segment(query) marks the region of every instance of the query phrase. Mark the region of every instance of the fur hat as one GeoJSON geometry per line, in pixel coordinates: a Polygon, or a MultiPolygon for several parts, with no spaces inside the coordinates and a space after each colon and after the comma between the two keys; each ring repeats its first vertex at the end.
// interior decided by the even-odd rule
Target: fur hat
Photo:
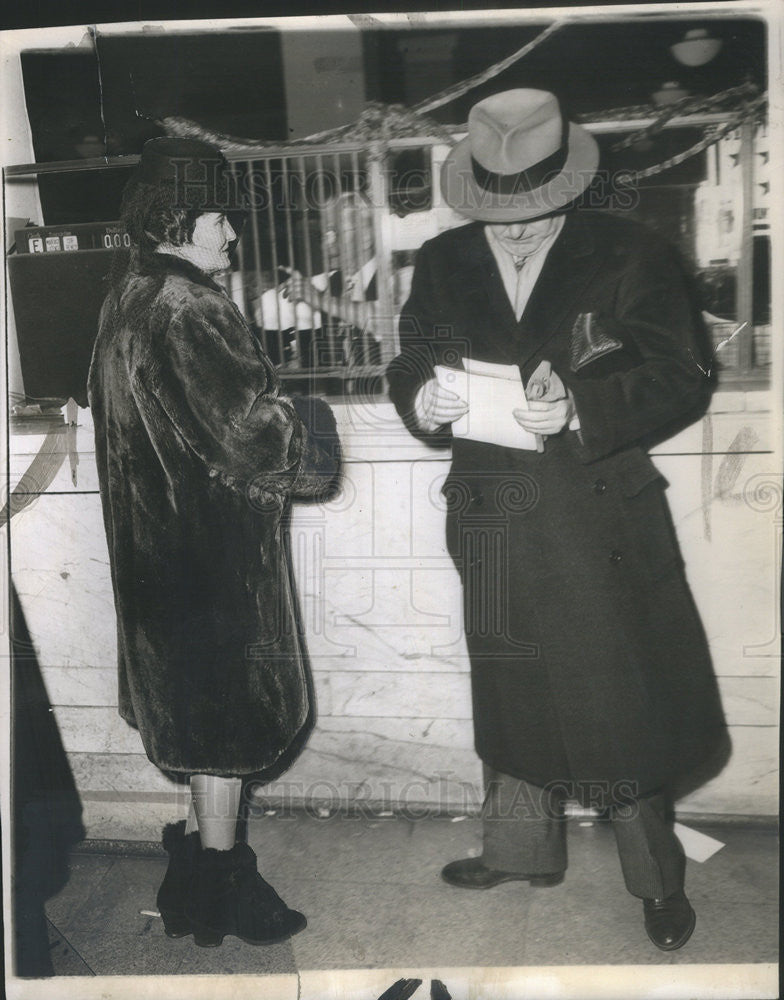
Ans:
{"type": "Polygon", "coordinates": [[[219,149],[204,141],[190,138],[159,137],[148,140],[144,145],[140,160],[128,183],[128,187],[167,185],[172,189],[172,207],[207,212],[233,213],[247,211],[247,204],[237,182],[237,177],[231,173],[227,160],[219,149]]]}

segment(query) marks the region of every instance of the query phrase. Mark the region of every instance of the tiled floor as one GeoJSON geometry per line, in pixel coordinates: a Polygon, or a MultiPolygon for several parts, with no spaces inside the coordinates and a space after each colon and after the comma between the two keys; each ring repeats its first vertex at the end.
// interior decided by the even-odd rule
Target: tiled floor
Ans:
{"type": "Polygon", "coordinates": [[[167,940],[155,912],[155,894],[165,869],[165,858],[74,854],[68,885],[46,904],[55,970],[58,975],[217,974],[291,974],[315,969],[432,968],[481,966],[654,965],[701,963],[776,963],[778,952],[778,842],[773,829],[727,825],[700,828],[726,845],[704,864],[689,862],[686,888],[698,915],[697,929],[685,949],[669,954],[657,950],[644,936],[641,903],[625,892],[610,827],[599,821],[587,826],[572,820],[569,831],[569,868],[565,882],[556,888],[532,889],[525,883],[509,883],[487,892],[461,892],[442,883],[437,875],[445,862],[480,850],[479,820],[328,817],[299,814],[293,817],[263,816],[249,823],[249,840],[259,857],[259,868],[287,902],[307,915],[309,927],[290,942],[268,947],[250,947],[231,937],[218,949],[198,949],[190,939],[167,940]]]}

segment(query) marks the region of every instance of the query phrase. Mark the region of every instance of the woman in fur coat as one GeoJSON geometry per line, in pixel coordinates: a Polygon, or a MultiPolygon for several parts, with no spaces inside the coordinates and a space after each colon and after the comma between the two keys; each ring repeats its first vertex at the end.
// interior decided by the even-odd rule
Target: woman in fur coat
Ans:
{"type": "Polygon", "coordinates": [[[230,933],[254,944],[282,940],[305,927],[305,917],[288,908],[257,871],[255,853],[235,836],[244,780],[284,769],[307,737],[313,718],[310,678],[286,548],[285,520],[292,497],[325,497],[338,474],[339,452],[333,414],[321,400],[284,398],[273,366],[254,339],[237,308],[212,277],[227,268],[241,204],[221,152],[200,140],[150,139],[124,195],[123,220],[133,247],[124,273],[116,275],[102,311],[87,387],[96,434],[96,456],[117,613],[119,712],[139,730],[148,757],[165,772],[191,779],[192,805],[188,820],[163,831],[171,861],[157,898],[167,935],[193,934],[197,944],[214,946],[230,933]]]}

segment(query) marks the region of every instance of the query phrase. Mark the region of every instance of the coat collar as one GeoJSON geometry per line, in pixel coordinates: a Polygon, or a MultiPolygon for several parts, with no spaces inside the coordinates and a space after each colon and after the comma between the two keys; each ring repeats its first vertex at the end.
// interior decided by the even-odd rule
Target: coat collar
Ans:
{"type": "Polygon", "coordinates": [[[518,324],[504,286],[497,264],[484,233],[484,222],[475,222],[463,227],[464,239],[454,277],[462,295],[473,299],[473,307],[490,316],[489,334],[500,351],[522,365],[548,340],[558,332],[561,322],[599,265],[594,239],[588,222],[578,210],[567,213],[562,230],[550,249],[526,307],[518,324]]]}
{"type": "Polygon", "coordinates": [[[212,277],[185,259],[171,254],[151,252],[135,253],[131,260],[130,266],[132,270],[136,270],[139,274],[162,277],[172,274],[184,277],[193,282],[224,294],[224,289],[214,281],[212,277]]]}

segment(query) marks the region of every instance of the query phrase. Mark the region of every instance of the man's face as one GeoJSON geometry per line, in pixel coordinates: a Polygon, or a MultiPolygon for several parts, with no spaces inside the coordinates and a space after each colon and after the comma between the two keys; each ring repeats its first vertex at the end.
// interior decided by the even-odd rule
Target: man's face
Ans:
{"type": "Polygon", "coordinates": [[[229,267],[228,247],[231,241],[236,238],[236,233],[223,213],[208,212],[198,216],[195,223],[191,243],[191,259],[199,268],[209,274],[220,272],[229,267]]]}
{"type": "Polygon", "coordinates": [[[557,216],[550,216],[528,221],[497,224],[490,224],[490,228],[498,239],[511,250],[521,256],[525,256],[536,250],[541,244],[552,232],[557,222],[557,216]]]}
{"type": "Polygon", "coordinates": [[[374,239],[372,213],[370,207],[361,198],[351,199],[346,198],[326,206],[324,213],[325,228],[323,235],[329,266],[333,268],[343,268],[349,274],[356,272],[373,256],[374,239]]]}

